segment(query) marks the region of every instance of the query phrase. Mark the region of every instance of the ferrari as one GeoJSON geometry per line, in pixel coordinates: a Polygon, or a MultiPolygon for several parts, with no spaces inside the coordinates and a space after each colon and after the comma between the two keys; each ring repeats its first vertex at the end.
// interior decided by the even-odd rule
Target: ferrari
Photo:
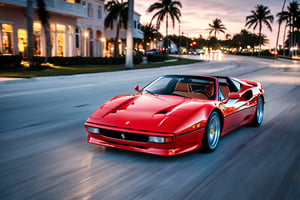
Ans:
{"type": "Polygon", "coordinates": [[[200,149],[205,152],[212,152],[217,148],[220,137],[241,126],[248,124],[256,127],[260,126],[263,120],[265,98],[262,84],[258,82],[229,77],[215,76],[171,75],[164,75],[153,81],[141,90],[137,84],[134,88],[138,94],[130,95],[120,95],[113,98],[102,105],[89,117],[85,123],[85,128],[88,133],[87,142],[98,145],[163,156],[169,156],[176,155],[200,149]]]}

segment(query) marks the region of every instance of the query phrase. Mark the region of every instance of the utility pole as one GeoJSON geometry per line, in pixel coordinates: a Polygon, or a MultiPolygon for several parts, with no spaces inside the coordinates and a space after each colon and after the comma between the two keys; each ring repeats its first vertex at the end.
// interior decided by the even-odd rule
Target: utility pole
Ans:
{"type": "Polygon", "coordinates": [[[134,67],[133,58],[133,16],[134,4],[134,0],[128,0],[128,15],[127,32],[127,37],[126,44],[127,48],[126,55],[126,61],[125,68],[127,69],[131,69],[134,67]]]}

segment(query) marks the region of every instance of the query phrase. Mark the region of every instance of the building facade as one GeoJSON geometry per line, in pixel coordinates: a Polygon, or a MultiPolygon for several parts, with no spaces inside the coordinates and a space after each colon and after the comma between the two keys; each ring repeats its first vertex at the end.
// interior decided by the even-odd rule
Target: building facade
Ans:
{"type": "MultiPolygon", "coordinates": [[[[104,24],[106,13],[103,0],[45,0],[46,7],[50,15],[50,31],[52,56],[62,56],[66,57],[77,56],[103,57],[112,55],[113,49],[110,48],[110,40],[115,37],[114,30],[105,29],[104,24]]],[[[26,15],[27,13],[26,0],[0,0],[0,54],[17,55],[23,55],[25,58],[27,54],[27,20],[26,15]]],[[[34,16],[33,20],[34,42],[33,50],[35,56],[45,56],[45,45],[44,31],[37,14],[36,9],[36,5],[34,2],[34,16]]],[[[137,25],[134,29],[134,37],[143,39],[143,33],[138,26],[140,15],[136,12],[133,19],[137,25]]],[[[126,29],[120,29],[120,39],[126,39],[126,29]]],[[[125,46],[121,43],[119,50],[124,51],[125,46]]]]}
{"type": "Polygon", "coordinates": [[[101,57],[103,57],[105,53],[105,44],[106,38],[104,34],[104,21],[105,17],[104,0],[85,0],[80,2],[85,8],[86,12],[86,16],[82,18],[78,18],[77,20],[76,35],[77,33],[76,44],[76,51],[78,56],[101,57]]]}
{"type": "MultiPolygon", "coordinates": [[[[133,27],[133,33],[134,45],[134,49],[139,49],[141,41],[144,39],[144,34],[142,30],[141,31],[140,14],[136,12],[134,12],[133,21],[134,22],[133,27]]],[[[106,42],[107,46],[106,48],[107,52],[106,56],[107,55],[111,55],[114,51],[114,45],[113,41],[115,40],[116,34],[116,27],[112,28],[114,29],[106,28],[105,30],[105,34],[106,38],[108,41],[106,42]]],[[[119,36],[118,47],[119,52],[117,52],[121,55],[124,55],[126,52],[126,39],[127,35],[126,29],[125,29],[122,27],[119,32],[119,36]]]]}

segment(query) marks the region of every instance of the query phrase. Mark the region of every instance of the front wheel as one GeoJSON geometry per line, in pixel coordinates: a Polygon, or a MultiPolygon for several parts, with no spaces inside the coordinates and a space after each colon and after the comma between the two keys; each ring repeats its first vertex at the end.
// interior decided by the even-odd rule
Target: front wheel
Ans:
{"type": "Polygon", "coordinates": [[[221,129],[221,125],[220,118],[218,113],[214,111],[215,112],[212,112],[207,122],[207,123],[204,134],[202,143],[202,147],[203,151],[208,152],[213,152],[216,148],[219,142],[220,135],[221,129]]]}
{"type": "Polygon", "coordinates": [[[255,114],[253,119],[251,123],[249,124],[256,127],[260,126],[263,120],[264,108],[264,104],[262,96],[259,96],[257,103],[257,106],[255,114]]]}

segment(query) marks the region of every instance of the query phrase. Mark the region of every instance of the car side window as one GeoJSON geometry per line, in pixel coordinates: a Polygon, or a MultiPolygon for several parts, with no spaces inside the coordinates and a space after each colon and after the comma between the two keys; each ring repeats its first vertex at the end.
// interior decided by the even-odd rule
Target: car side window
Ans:
{"type": "Polygon", "coordinates": [[[239,82],[232,79],[231,78],[232,83],[233,83],[237,90],[236,92],[240,91],[241,89],[241,84],[239,82]]]}
{"type": "Polygon", "coordinates": [[[220,87],[219,88],[219,93],[218,91],[219,95],[219,96],[218,100],[221,101],[225,100],[224,94],[223,93],[220,87]]]}

